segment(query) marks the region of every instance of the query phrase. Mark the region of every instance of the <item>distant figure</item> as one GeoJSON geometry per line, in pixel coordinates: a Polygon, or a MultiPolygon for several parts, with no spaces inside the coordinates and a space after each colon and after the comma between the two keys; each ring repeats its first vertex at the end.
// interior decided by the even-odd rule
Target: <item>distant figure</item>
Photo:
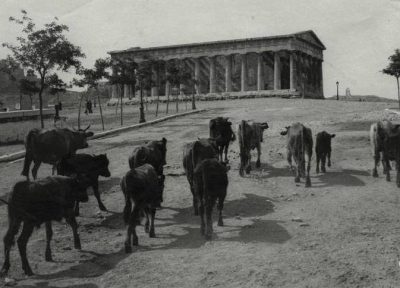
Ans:
{"type": "Polygon", "coordinates": [[[60,104],[56,104],[54,105],[55,111],[54,122],[58,121],[59,120],[60,120],[59,112],[60,110],[60,104]]]}
{"type": "Polygon", "coordinates": [[[87,102],[86,100],[86,108],[84,113],[87,115],[88,113],[91,114],[93,113],[92,108],[92,103],[89,99],[87,102]]]}
{"type": "Polygon", "coordinates": [[[350,88],[346,88],[346,97],[351,97],[350,88]]]}
{"type": "Polygon", "coordinates": [[[62,109],[62,103],[60,100],[58,103],[59,110],[61,111],[62,109]]]}

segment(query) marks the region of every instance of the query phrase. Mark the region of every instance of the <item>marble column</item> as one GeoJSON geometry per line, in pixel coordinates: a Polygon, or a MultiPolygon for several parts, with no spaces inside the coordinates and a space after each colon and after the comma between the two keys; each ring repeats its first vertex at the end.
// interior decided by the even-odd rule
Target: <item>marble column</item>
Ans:
{"type": "Polygon", "coordinates": [[[211,57],[209,58],[210,64],[210,88],[209,93],[215,93],[216,91],[216,79],[215,62],[215,57],[211,57]]]}
{"type": "Polygon", "coordinates": [[[129,98],[129,86],[128,84],[124,84],[123,89],[124,89],[123,93],[123,97],[125,98],[129,98]]]}
{"type": "Polygon", "coordinates": [[[280,57],[277,51],[274,54],[274,90],[280,90],[281,88],[281,68],[280,57]]]}
{"type": "Polygon", "coordinates": [[[225,91],[227,92],[231,92],[232,90],[232,81],[231,77],[232,73],[232,55],[228,55],[226,56],[225,57],[225,64],[226,62],[225,71],[225,91]]]}
{"type": "Polygon", "coordinates": [[[319,82],[319,86],[320,96],[322,98],[324,97],[323,84],[323,75],[322,62],[324,61],[320,60],[318,62],[318,66],[319,80],[318,78],[319,82]]]}
{"type": "Polygon", "coordinates": [[[158,72],[155,66],[153,64],[152,69],[152,80],[151,95],[153,97],[158,96],[159,92],[159,89],[158,84],[159,86],[158,72]]]}
{"type": "Polygon", "coordinates": [[[247,90],[247,59],[246,54],[242,54],[241,57],[241,91],[243,92],[247,90]]]}
{"type": "Polygon", "coordinates": [[[264,87],[263,62],[262,54],[260,53],[258,54],[257,55],[257,90],[259,91],[264,90],[264,87]]]}
{"type": "Polygon", "coordinates": [[[296,90],[296,84],[297,78],[296,80],[297,71],[295,55],[293,51],[291,52],[290,53],[290,86],[290,90],[296,90]]]}
{"type": "Polygon", "coordinates": [[[194,77],[196,81],[195,87],[196,93],[197,95],[201,94],[200,75],[200,59],[198,58],[194,58],[194,64],[195,62],[194,71],[194,77]]]}

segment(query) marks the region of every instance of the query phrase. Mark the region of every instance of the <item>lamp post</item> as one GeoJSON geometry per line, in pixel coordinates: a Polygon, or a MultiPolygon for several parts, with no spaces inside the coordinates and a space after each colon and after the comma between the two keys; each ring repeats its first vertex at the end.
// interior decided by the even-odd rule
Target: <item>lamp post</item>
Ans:
{"type": "Polygon", "coordinates": [[[338,81],[336,82],[337,88],[337,100],[339,100],[339,91],[338,93],[339,89],[339,82],[338,81]]]}

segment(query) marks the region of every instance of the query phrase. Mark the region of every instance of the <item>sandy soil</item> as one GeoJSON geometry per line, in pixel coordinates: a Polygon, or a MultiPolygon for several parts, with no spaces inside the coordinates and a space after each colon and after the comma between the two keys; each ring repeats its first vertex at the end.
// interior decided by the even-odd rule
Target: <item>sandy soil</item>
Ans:
{"type": "MultiPolygon", "coordinates": [[[[307,100],[258,99],[250,100],[213,102],[214,108],[208,112],[177,119],[110,138],[92,141],[86,152],[107,153],[111,161],[112,178],[101,180],[102,199],[111,212],[99,212],[94,199],[81,206],[82,216],[78,218],[83,251],[74,251],[71,230],[63,223],[54,223],[53,257],[56,262],[48,263],[44,261],[45,239],[43,228],[35,232],[29,244],[28,253],[32,268],[37,276],[28,278],[23,275],[17,248],[13,249],[10,276],[16,280],[19,287],[290,287],[398,287],[400,282],[399,252],[400,236],[399,190],[393,182],[386,182],[381,171],[378,179],[371,177],[372,160],[368,137],[369,126],[374,121],[385,118],[398,119],[384,111],[390,104],[307,100]],[[191,195],[181,165],[182,145],[199,137],[208,136],[208,119],[218,115],[228,116],[237,124],[242,119],[268,121],[270,128],[265,132],[262,150],[262,167],[241,178],[238,174],[238,142],[233,143],[229,154],[232,168],[229,173],[229,187],[224,211],[225,227],[214,226],[214,239],[209,242],[204,241],[199,232],[199,219],[192,214],[191,195]],[[148,139],[168,138],[167,175],[164,206],[156,215],[156,238],[151,239],[144,234],[143,227],[138,227],[140,246],[131,254],[124,254],[123,247],[125,229],[122,219],[123,199],[118,182],[128,168],[127,157],[134,147],[148,139]],[[312,165],[312,188],[304,188],[304,182],[296,185],[285,160],[285,138],[279,135],[281,128],[295,121],[303,122],[311,128],[314,135],[322,129],[337,135],[333,140],[333,165],[326,174],[315,174],[315,161],[312,165]]],[[[23,162],[0,164],[0,196],[4,197],[19,177],[23,162]]],[[[7,223],[6,206],[0,207],[0,234],[4,235],[7,223]]],[[[39,173],[40,177],[50,174],[50,167],[44,164],[39,173]]]]}

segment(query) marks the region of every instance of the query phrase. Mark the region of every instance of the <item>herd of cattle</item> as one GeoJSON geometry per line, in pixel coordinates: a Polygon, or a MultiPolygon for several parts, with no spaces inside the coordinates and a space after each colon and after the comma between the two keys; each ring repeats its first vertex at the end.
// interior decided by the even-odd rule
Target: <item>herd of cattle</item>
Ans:
{"type": "MultiPolygon", "coordinates": [[[[29,239],[34,229],[44,223],[46,228],[46,242],[45,261],[52,261],[50,243],[53,235],[51,221],[64,219],[72,227],[75,248],[81,249],[78,227],[75,217],[79,215],[79,202],[88,202],[87,188],[92,187],[100,210],[107,210],[101,200],[98,187],[98,176],[110,177],[109,161],[106,155],[76,154],[77,150],[88,147],[87,138],[93,136],[93,132],[87,132],[89,127],[84,130],[55,129],[47,130],[34,129],[29,132],[25,140],[26,152],[22,174],[28,180],[16,183],[11,192],[8,201],[1,200],[8,205],[9,228],[4,238],[4,251],[5,259],[0,275],[6,275],[10,267],[10,251],[22,222],[24,227],[17,241],[24,272],[28,275],[33,274],[27,259],[26,248],[29,239]],[[36,180],[38,168],[42,162],[53,165],[53,175],[56,170],[58,175],[36,180]],[[30,181],[29,176],[30,165],[33,161],[32,175],[35,181],[30,181]]],[[[218,225],[223,226],[222,212],[228,185],[228,147],[236,138],[232,125],[228,118],[218,117],[210,121],[210,137],[199,139],[183,146],[183,165],[193,198],[194,215],[200,215],[201,223],[200,230],[206,239],[212,239],[212,210],[216,203],[219,214],[218,225]]],[[[124,249],[128,253],[132,251],[132,245],[139,245],[135,226],[140,225],[142,218],[146,217],[145,230],[151,237],[155,237],[154,224],[156,209],[162,206],[165,179],[163,168],[166,163],[167,139],[163,138],[159,141],[153,141],[134,149],[128,161],[130,170],[123,176],[120,185],[125,201],[123,212],[123,219],[128,226],[124,249]]],[[[382,121],[371,125],[370,137],[375,163],[372,176],[377,177],[377,168],[381,158],[386,179],[390,182],[390,160],[396,160],[397,184],[400,188],[400,126],[387,121],[382,121]]],[[[287,136],[287,160],[291,169],[295,171],[295,182],[300,182],[301,177],[305,178],[306,188],[311,186],[310,172],[313,147],[312,130],[299,122],[286,127],[280,134],[287,136]]],[[[257,149],[256,167],[260,167],[261,144],[263,140],[263,131],[269,128],[268,124],[242,120],[239,125],[238,134],[240,157],[239,175],[243,176],[251,172],[251,150],[257,149]]],[[[331,167],[331,139],[336,136],[323,131],[316,134],[316,172],[326,172],[325,165],[331,167]]]]}

